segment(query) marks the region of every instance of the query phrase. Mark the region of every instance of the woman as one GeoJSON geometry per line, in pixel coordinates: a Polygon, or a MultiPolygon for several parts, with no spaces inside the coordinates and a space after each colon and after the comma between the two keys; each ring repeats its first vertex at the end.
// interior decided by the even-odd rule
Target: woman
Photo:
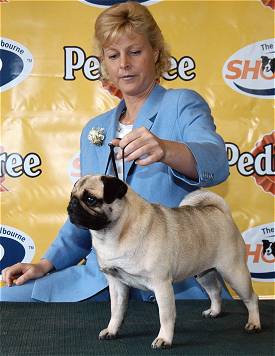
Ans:
{"type": "MultiPolygon", "coordinates": [[[[169,54],[166,48],[161,31],[147,8],[135,2],[128,2],[113,6],[102,12],[97,19],[95,26],[95,36],[102,67],[102,77],[120,90],[123,99],[117,107],[88,122],[81,135],[81,174],[104,174],[105,168],[109,153],[108,143],[112,142],[118,149],[124,149],[125,161],[124,175],[127,183],[138,193],[152,203],[158,203],[171,207],[177,206],[186,194],[200,187],[212,186],[225,180],[228,175],[228,164],[223,140],[215,131],[215,127],[208,105],[197,93],[189,90],[166,90],[158,84],[161,74],[169,68],[169,54]],[[100,133],[101,141],[94,140],[94,132],[100,133]]],[[[107,284],[103,274],[99,271],[88,231],[79,229],[67,221],[41,261],[36,264],[18,264],[3,270],[3,278],[10,287],[17,278],[14,288],[2,288],[2,300],[13,300],[17,298],[23,301],[76,301],[99,298],[104,299],[107,284]],[[87,264],[75,265],[84,258],[87,264]]],[[[206,294],[192,278],[174,286],[177,298],[206,298],[206,294]]],[[[146,300],[153,300],[152,293],[133,290],[134,296],[146,300]]],[[[121,167],[121,152],[117,152],[117,163],[121,167]]],[[[106,174],[113,174],[111,167],[106,174]]]]}

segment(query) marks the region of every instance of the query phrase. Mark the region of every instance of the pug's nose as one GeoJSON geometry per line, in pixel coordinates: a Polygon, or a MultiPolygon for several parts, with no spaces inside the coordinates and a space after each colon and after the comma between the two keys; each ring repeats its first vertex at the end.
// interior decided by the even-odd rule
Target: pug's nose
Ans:
{"type": "Polygon", "coordinates": [[[73,197],[70,202],[70,204],[69,204],[72,209],[77,208],[79,206],[79,202],[77,198],[73,197]]]}
{"type": "Polygon", "coordinates": [[[75,211],[77,211],[79,207],[79,203],[77,198],[73,197],[72,197],[67,208],[67,213],[68,211],[69,215],[75,214],[75,211]]]}

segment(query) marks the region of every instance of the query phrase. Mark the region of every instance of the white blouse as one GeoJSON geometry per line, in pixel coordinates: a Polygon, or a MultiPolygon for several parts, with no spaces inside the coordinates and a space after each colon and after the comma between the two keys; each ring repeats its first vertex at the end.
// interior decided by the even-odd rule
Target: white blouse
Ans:
{"type": "MultiPolygon", "coordinates": [[[[122,138],[126,135],[132,131],[133,125],[126,125],[119,122],[116,132],[116,138],[122,138]]],[[[123,179],[123,166],[122,159],[116,159],[116,163],[117,167],[118,175],[120,179],[123,179]]],[[[121,148],[119,147],[115,147],[114,150],[116,156],[118,152],[121,152],[121,148]]]]}

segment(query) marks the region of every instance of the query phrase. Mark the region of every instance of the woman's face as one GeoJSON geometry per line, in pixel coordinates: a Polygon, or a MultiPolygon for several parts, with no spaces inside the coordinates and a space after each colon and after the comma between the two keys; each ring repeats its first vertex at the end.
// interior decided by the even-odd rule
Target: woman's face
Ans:
{"type": "Polygon", "coordinates": [[[147,38],[140,34],[131,34],[131,36],[124,34],[119,37],[114,43],[110,44],[103,49],[103,59],[110,81],[119,88],[123,96],[141,96],[147,92],[152,86],[152,84],[155,80],[155,64],[158,58],[158,50],[153,50],[147,38]]]}

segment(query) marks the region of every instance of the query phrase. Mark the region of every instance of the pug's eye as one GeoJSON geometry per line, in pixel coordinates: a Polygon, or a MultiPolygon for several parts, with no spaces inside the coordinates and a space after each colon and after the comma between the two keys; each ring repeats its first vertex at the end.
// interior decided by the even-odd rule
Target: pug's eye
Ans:
{"type": "Polygon", "coordinates": [[[90,206],[92,206],[96,205],[97,201],[97,200],[94,196],[88,195],[90,196],[87,196],[86,200],[86,204],[90,206]]]}

